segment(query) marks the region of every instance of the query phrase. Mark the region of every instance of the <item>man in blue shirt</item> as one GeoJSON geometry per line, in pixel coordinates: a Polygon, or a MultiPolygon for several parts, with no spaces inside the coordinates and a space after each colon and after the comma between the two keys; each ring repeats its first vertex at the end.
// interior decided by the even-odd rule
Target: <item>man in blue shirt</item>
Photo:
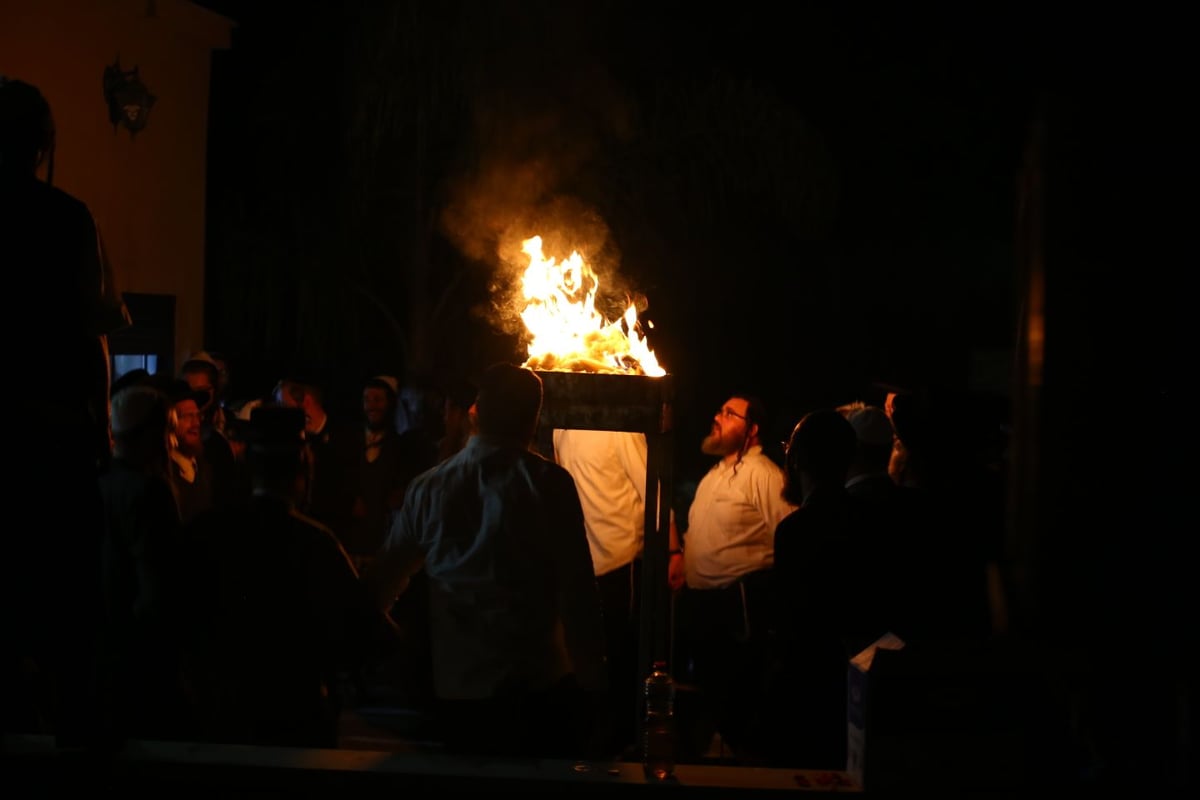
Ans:
{"type": "Polygon", "coordinates": [[[579,499],[573,479],[565,469],[531,450],[541,411],[542,381],[531,369],[498,363],[482,374],[476,404],[478,432],[462,450],[412,482],[380,556],[365,575],[381,607],[389,609],[412,575],[423,567],[428,578],[434,690],[445,744],[453,751],[513,756],[574,757],[586,755],[593,735],[589,711],[606,684],[601,608],[579,499]]]}

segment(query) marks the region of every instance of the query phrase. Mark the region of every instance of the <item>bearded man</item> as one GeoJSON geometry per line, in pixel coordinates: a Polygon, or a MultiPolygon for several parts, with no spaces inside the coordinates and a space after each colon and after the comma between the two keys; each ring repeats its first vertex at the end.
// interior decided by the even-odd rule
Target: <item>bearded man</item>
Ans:
{"type": "Polygon", "coordinates": [[[759,435],[767,428],[764,404],[755,396],[734,394],[713,417],[712,429],[701,445],[703,453],[720,458],[699,482],[690,509],[683,544],[685,587],[679,598],[682,647],[693,665],[694,677],[723,745],[728,745],[740,759],[752,764],[758,748],[754,742],[756,697],[765,676],[771,588],[769,584],[774,562],[774,535],[777,524],[797,507],[783,497],[785,473],[763,450],[759,435]]]}

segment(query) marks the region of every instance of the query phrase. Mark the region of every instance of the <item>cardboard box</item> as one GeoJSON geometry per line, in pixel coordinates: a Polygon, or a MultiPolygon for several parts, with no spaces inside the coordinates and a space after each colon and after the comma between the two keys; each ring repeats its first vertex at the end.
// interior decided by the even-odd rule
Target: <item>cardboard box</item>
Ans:
{"type": "Polygon", "coordinates": [[[869,759],[872,707],[871,698],[872,690],[871,671],[878,650],[899,651],[905,647],[904,641],[888,632],[849,660],[847,679],[847,754],[846,773],[862,788],[866,789],[870,780],[869,759]]]}

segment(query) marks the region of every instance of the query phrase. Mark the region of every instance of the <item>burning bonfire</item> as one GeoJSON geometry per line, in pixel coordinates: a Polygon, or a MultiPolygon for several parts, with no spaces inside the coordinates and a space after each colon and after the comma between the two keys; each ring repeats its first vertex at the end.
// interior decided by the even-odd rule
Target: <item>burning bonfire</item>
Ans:
{"type": "Polygon", "coordinates": [[[572,252],[569,258],[562,262],[543,256],[541,236],[535,236],[524,241],[522,249],[531,259],[521,280],[526,306],[521,315],[530,336],[526,368],[549,371],[633,374],[657,377],[667,374],[649,348],[638,321],[636,305],[631,301],[621,318],[609,321],[595,306],[600,280],[578,252],[572,252]]]}

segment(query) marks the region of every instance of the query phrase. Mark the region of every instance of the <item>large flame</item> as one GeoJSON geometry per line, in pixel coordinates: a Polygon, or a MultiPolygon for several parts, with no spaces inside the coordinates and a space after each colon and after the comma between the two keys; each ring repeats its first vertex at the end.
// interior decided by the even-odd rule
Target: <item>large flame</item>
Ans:
{"type": "Polygon", "coordinates": [[[594,308],[600,279],[576,251],[561,263],[542,254],[542,237],[535,236],[522,242],[522,249],[531,259],[522,281],[526,306],[521,316],[531,337],[525,366],[540,370],[637,374],[660,377],[666,374],[648,345],[637,318],[636,306],[631,302],[620,320],[610,321],[594,308]]]}

